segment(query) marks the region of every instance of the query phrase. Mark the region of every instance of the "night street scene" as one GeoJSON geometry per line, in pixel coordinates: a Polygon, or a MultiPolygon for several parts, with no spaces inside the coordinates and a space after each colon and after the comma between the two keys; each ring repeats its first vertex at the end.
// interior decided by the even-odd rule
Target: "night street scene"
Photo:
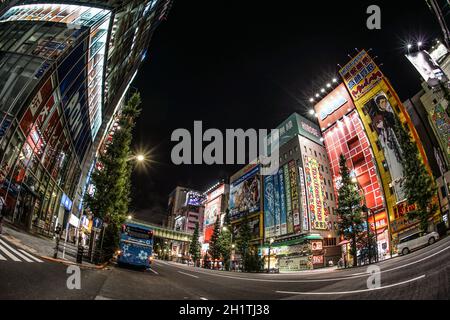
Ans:
{"type": "Polygon", "coordinates": [[[155,309],[152,301],[173,302],[166,310],[181,319],[186,317],[222,319],[244,317],[273,319],[281,299],[292,312],[313,303],[378,300],[385,301],[450,300],[450,2],[446,0],[384,1],[306,1],[108,0],[0,0],[0,300],[79,300],[143,300],[155,309]]]}

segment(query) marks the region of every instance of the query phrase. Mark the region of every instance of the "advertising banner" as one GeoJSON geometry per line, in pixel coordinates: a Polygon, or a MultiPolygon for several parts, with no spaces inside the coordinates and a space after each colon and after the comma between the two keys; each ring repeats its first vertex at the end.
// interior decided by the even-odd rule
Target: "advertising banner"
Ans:
{"type": "Polygon", "coordinates": [[[328,214],[325,202],[325,189],[322,176],[319,170],[319,165],[316,159],[305,156],[304,159],[306,182],[308,198],[309,202],[311,225],[311,229],[322,230],[328,230],[327,218],[328,214]]]}
{"type": "Polygon", "coordinates": [[[275,222],[274,220],[275,212],[274,203],[275,205],[274,192],[274,184],[273,180],[274,180],[272,175],[265,175],[264,178],[264,219],[265,237],[268,238],[274,236],[274,228],[275,222]]]}
{"type": "Polygon", "coordinates": [[[298,184],[298,180],[295,161],[290,161],[288,165],[289,165],[289,171],[291,194],[291,200],[293,215],[293,220],[294,232],[297,233],[301,231],[301,227],[299,207],[298,184]]]}
{"type": "Polygon", "coordinates": [[[300,182],[301,202],[301,210],[303,219],[302,220],[302,230],[304,231],[308,231],[310,230],[309,217],[307,202],[307,196],[304,177],[303,168],[299,167],[299,178],[300,182]]]}
{"type": "Polygon", "coordinates": [[[204,213],[205,217],[204,224],[204,241],[208,243],[212,235],[217,218],[219,218],[220,220],[221,208],[222,196],[220,195],[205,204],[205,209],[204,213]]]}
{"type": "Polygon", "coordinates": [[[274,190],[275,198],[274,196],[275,204],[274,202],[275,218],[275,236],[279,236],[281,232],[280,227],[281,207],[280,204],[280,194],[279,190],[280,190],[279,178],[278,174],[274,174],[274,190]]]}
{"type": "Polygon", "coordinates": [[[229,206],[231,219],[239,219],[243,214],[247,212],[250,214],[260,211],[260,191],[261,193],[260,181],[259,166],[253,167],[253,169],[246,173],[231,184],[230,191],[230,195],[229,206]]]}
{"type": "Polygon", "coordinates": [[[437,63],[427,51],[420,51],[413,53],[406,55],[406,56],[423,78],[429,85],[433,87],[439,84],[439,82],[443,82],[447,81],[445,74],[437,63]]]}
{"type": "Polygon", "coordinates": [[[345,83],[354,101],[358,100],[369,91],[383,78],[383,74],[375,63],[365,50],[363,50],[346,65],[339,72],[345,83]]]}
{"type": "Polygon", "coordinates": [[[318,116],[319,125],[323,129],[327,128],[329,125],[333,125],[336,121],[340,119],[345,115],[355,109],[355,106],[343,82],[330,93],[316,104],[314,108],[318,116]]]}
{"type": "Polygon", "coordinates": [[[294,232],[293,217],[292,209],[291,196],[291,189],[290,184],[289,169],[287,164],[286,163],[283,167],[284,177],[285,193],[286,201],[285,199],[286,207],[286,224],[287,234],[290,234],[294,232]]]}
{"type": "Polygon", "coordinates": [[[403,187],[403,168],[401,163],[402,157],[402,151],[397,137],[395,131],[395,113],[385,93],[381,91],[370,100],[363,106],[371,119],[373,128],[377,132],[379,142],[383,151],[392,180],[392,184],[397,201],[398,202],[405,200],[406,196],[403,187]]]}
{"type": "Polygon", "coordinates": [[[287,233],[287,221],[286,204],[285,187],[284,176],[284,172],[283,167],[281,167],[278,172],[279,177],[280,197],[280,209],[281,213],[280,220],[280,229],[281,235],[283,235],[287,233]]]}

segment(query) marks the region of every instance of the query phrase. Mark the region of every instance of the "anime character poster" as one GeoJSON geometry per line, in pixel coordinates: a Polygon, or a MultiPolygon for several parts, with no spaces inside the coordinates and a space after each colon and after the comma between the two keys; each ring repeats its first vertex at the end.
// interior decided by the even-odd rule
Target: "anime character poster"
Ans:
{"type": "Polygon", "coordinates": [[[396,118],[394,111],[387,97],[384,92],[379,92],[364,106],[371,119],[372,123],[372,128],[376,131],[380,145],[385,157],[387,166],[392,179],[392,185],[398,203],[406,199],[403,184],[404,180],[403,175],[403,168],[401,163],[402,153],[398,138],[394,129],[396,118]]]}

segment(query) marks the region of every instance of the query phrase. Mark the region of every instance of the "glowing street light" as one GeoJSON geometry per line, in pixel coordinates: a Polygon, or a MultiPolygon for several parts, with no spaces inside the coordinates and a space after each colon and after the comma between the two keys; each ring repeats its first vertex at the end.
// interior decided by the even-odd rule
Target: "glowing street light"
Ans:
{"type": "Polygon", "coordinates": [[[337,81],[336,77],[335,79],[334,77],[332,80],[333,83],[336,83],[337,81]]]}
{"type": "Polygon", "coordinates": [[[136,156],[136,160],[139,162],[141,162],[145,160],[145,156],[143,154],[139,154],[136,156]]]}
{"type": "Polygon", "coordinates": [[[311,103],[314,102],[314,98],[310,98],[309,100],[311,103]]]}
{"type": "Polygon", "coordinates": [[[128,215],[127,218],[129,220],[133,219],[132,218],[132,215],[128,215]]]}
{"type": "Polygon", "coordinates": [[[310,115],[314,115],[315,113],[314,109],[310,109],[309,112],[310,115]]]}

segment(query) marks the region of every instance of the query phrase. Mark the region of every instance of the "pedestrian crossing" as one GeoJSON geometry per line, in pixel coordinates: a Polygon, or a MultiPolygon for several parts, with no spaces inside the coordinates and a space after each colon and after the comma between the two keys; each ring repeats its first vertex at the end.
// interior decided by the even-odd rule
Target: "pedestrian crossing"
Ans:
{"type": "Polygon", "coordinates": [[[27,263],[43,263],[43,261],[24,250],[19,248],[15,248],[4,240],[0,239],[0,261],[26,262],[27,263]]]}

